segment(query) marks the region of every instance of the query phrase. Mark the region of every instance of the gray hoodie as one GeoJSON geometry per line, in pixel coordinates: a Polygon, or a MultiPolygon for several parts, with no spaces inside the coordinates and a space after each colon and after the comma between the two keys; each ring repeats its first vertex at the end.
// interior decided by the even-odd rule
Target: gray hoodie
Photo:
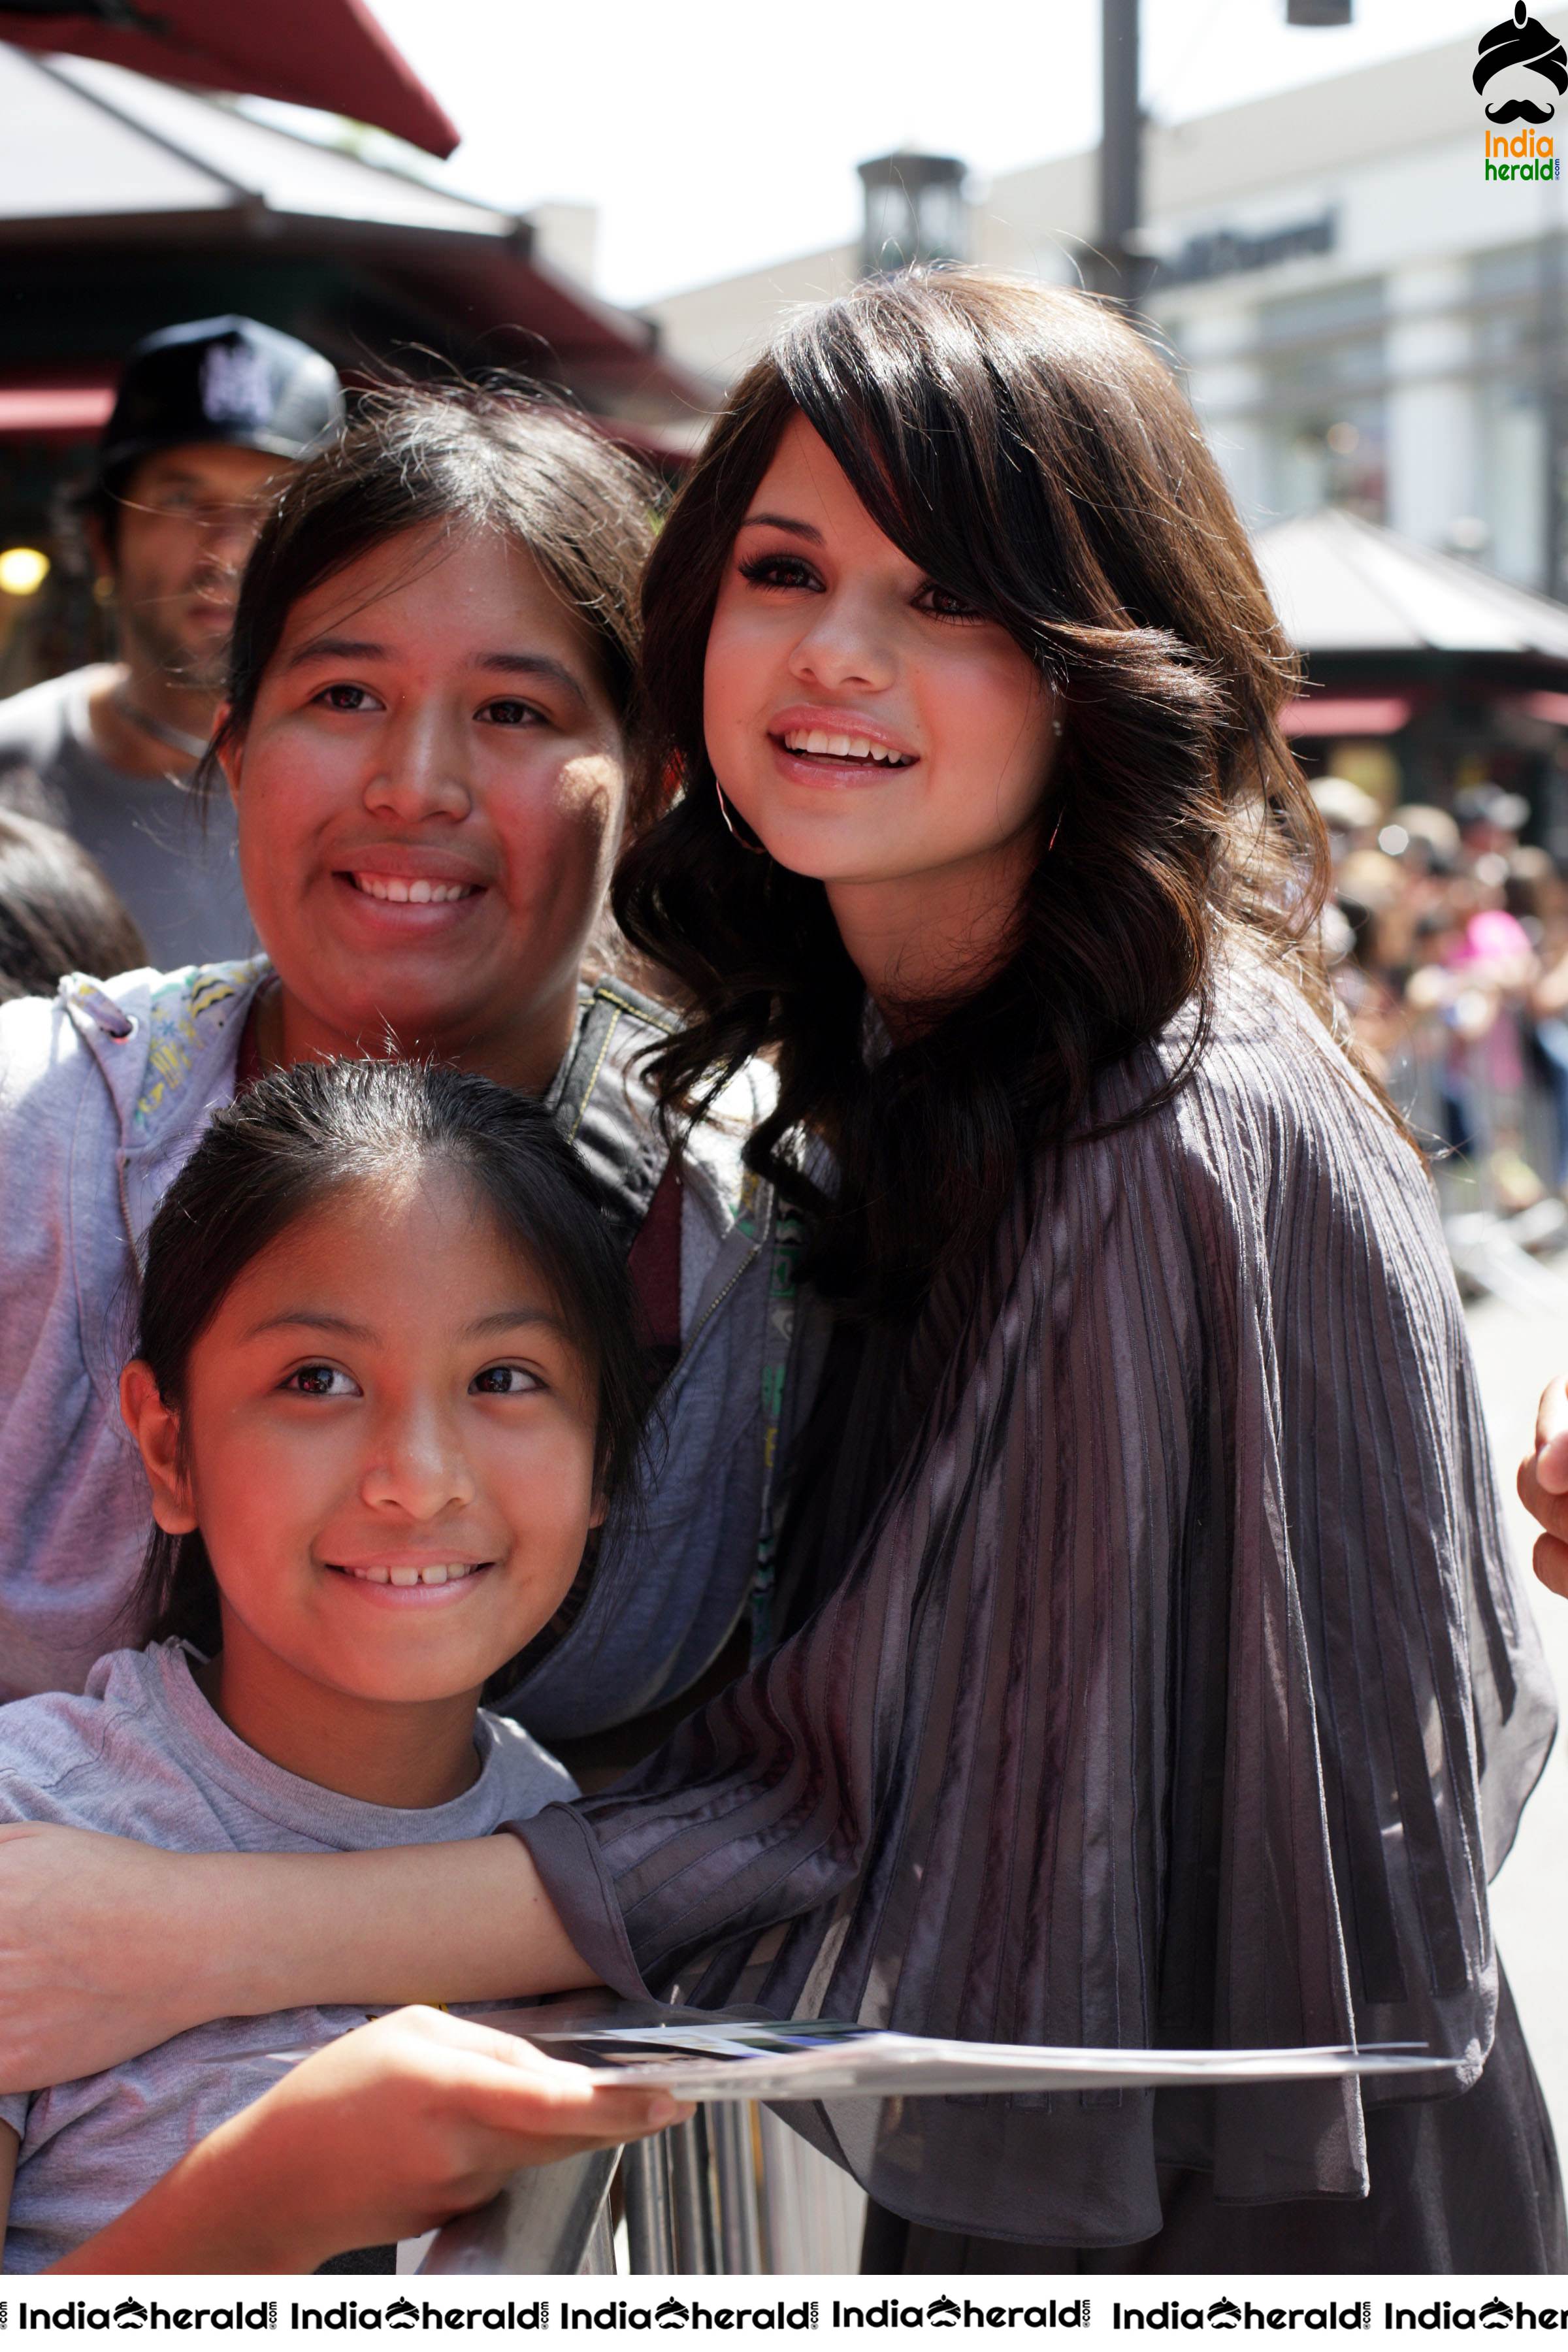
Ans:
{"type": "MultiPolygon", "coordinates": [[[[54,996],[0,1006],[0,1701],[49,1689],[79,1690],[98,1656],[132,1635],[123,1615],[151,1526],[145,1477],[118,1411],[117,1379],[133,1332],[138,1258],[157,1205],[216,1108],[232,1098],[245,1019],[270,969],[261,959],[162,974],[142,970],[104,983],[73,975],[54,996]]],[[[773,1196],[742,1171],[739,1147],[762,1108],[760,1084],[746,1079],[697,1132],[682,1163],[682,1353],[662,1392],[640,1497],[606,1527],[593,1591],[570,1633],[521,1685],[510,1707],[544,1738],[586,1734],[626,1720],[688,1687],[722,1646],[748,1600],[765,1498],[764,1461],[775,1433],[763,1409],[770,1287],[776,1279],[773,1196]]],[[[635,1232],[667,1159],[637,1055],[671,1024],[670,1015],[613,980],[584,994],[575,1039],[546,1099],[635,1232]]]]}

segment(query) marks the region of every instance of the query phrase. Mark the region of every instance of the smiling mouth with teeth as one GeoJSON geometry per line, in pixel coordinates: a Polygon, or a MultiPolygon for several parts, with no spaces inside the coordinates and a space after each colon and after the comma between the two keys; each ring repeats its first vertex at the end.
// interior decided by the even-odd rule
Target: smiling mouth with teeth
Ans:
{"type": "Polygon", "coordinates": [[[383,902],[420,905],[450,903],[477,895],[479,885],[458,883],[444,883],[425,878],[407,878],[354,872],[349,877],[357,891],[383,902]]]}
{"type": "Polygon", "coordinates": [[[830,733],[818,730],[792,730],[783,735],[784,749],[795,753],[900,768],[913,764],[913,758],[858,736],[830,733]]]}
{"type": "Polygon", "coordinates": [[[356,1580],[402,1587],[420,1585],[442,1585],[465,1580],[489,1566],[488,1562],[451,1562],[423,1567],[389,1568],[379,1566],[360,1568],[333,1563],[334,1570],[356,1580]]]}

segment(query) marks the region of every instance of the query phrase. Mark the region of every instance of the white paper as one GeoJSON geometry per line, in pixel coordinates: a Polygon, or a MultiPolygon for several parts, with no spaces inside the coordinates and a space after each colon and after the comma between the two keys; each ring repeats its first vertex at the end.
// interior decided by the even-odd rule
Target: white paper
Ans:
{"type": "Polygon", "coordinates": [[[824,2021],[718,2021],[624,2025],[563,2024],[556,2031],[535,2011],[527,2019],[526,2036],[552,2054],[584,2064],[595,2080],[667,2088],[684,2099],[700,2101],[1131,2089],[1169,2084],[1204,2087],[1380,2073],[1430,2073],[1448,2062],[1412,2049],[1295,2048],[1185,2051],[1040,2047],[930,2039],[824,2021]]]}

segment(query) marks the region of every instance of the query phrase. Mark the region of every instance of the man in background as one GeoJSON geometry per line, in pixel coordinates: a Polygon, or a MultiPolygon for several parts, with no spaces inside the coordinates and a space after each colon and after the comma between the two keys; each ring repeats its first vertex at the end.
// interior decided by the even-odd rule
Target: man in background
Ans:
{"type": "Polygon", "coordinates": [[[201,809],[189,786],[214,723],[239,576],[270,500],[291,468],[339,427],[343,394],[331,362],[299,341],[250,320],[230,315],[163,330],[131,352],[99,450],[85,521],[95,565],[113,594],[120,658],[37,685],[0,703],[0,797],[62,825],[90,853],[132,915],[158,969],[247,955],[255,944],[237,869],[234,811],[226,793],[201,809]]]}

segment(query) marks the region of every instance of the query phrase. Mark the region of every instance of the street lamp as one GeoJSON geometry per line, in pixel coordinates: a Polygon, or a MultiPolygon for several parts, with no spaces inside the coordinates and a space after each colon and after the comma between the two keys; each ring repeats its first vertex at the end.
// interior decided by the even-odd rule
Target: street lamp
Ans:
{"type": "Polygon", "coordinates": [[[886,274],[922,262],[960,261],[966,257],[968,239],[963,194],[966,167],[960,158],[910,152],[897,152],[858,165],[864,192],[864,220],[860,271],[867,277],[886,274]]]}
{"type": "MultiPolygon", "coordinates": [[[[1140,0],[1101,0],[1102,126],[1099,159],[1099,217],[1096,244],[1082,256],[1086,282],[1136,310],[1153,276],[1152,265],[1138,244],[1142,211],[1142,113],[1140,92],[1140,0]]],[[[1287,0],[1286,23],[1297,26],[1336,26],[1352,23],[1353,0],[1287,0]]]]}

